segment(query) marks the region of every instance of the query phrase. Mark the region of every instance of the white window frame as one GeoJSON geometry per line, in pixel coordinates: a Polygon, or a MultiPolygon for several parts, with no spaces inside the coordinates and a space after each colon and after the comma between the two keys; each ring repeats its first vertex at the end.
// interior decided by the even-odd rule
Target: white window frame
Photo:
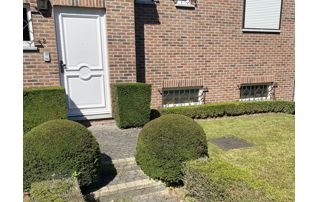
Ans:
{"type": "Polygon", "coordinates": [[[272,33],[281,33],[281,23],[283,4],[283,0],[279,0],[281,1],[280,6],[280,10],[279,23],[279,27],[277,29],[261,28],[255,28],[245,27],[246,13],[246,1],[248,0],[244,0],[243,13],[243,22],[242,31],[245,32],[262,32],[269,33],[267,32],[272,33]]]}
{"type": "Polygon", "coordinates": [[[182,106],[186,106],[199,105],[203,104],[203,88],[201,87],[182,87],[178,88],[167,88],[163,89],[163,95],[165,91],[184,90],[190,90],[195,89],[199,90],[198,95],[198,102],[179,103],[170,104],[166,104],[162,103],[162,105],[164,108],[173,107],[182,106]]]}
{"type": "MultiPolygon", "coordinates": [[[[256,101],[271,100],[272,94],[271,89],[272,91],[272,84],[268,83],[260,83],[262,84],[258,83],[260,84],[244,84],[240,86],[249,86],[264,85],[268,85],[268,96],[266,97],[260,97],[244,98],[240,98],[239,101],[256,101]]],[[[240,90],[241,91],[241,87],[240,90]]],[[[241,92],[240,93],[241,96],[241,92]]]]}
{"type": "Polygon", "coordinates": [[[32,21],[32,17],[30,7],[29,5],[23,5],[23,8],[26,9],[27,13],[28,27],[29,34],[30,38],[30,41],[23,41],[23,50],[37,50],[36,46],[35,48],[34,39],[33,30],[32,21]]]}

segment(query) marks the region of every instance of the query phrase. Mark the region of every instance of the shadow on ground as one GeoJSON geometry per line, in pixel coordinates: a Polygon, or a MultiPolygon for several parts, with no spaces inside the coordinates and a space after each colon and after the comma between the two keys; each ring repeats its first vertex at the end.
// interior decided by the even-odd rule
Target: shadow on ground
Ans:
{"type": "Polygon", "coordinates": [[[85,196],[85,200],[88,201],[95,201],[93,195],[91,194],[90,193],[98,190],[103,187],[107,185],[116,177],[117,173],[117,171],[112,162],[112,160],[109,156],[104,153],[103,152],[101,157],[102,167],[102,173],[98,181],[92,185],[82,190],[83,195],[85,196]]]}

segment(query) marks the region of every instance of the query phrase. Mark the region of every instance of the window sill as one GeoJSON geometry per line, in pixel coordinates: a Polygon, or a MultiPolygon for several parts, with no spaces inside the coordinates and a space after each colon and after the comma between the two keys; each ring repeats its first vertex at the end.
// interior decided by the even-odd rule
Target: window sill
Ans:
{"type": "Polygon", "coordinates": [[[175,4],[175,7],[179,7],[188,8],[195,8],[195,5],[189,4],[175,4]]]}
{"type": "Polygon", "coordinates": [[[191,102],[189,103],[183,103],[169,104],[163,104],[162,107],[167,108],[173,107],[188,106],[200,105],[204,103],[200,102],[191,102]]]}
{"type": "Polygon", "coordinates": [[[30,46],[32,47],[29,46],[27,47],[23,47],[23,51],[38,51],[38,48],[34,46],[30,46]]]}
{"type": "Polygon", "coordinates": [[[241,99],[240,97],[239,101],[270,101],[271,100],[270,97],[258,97],[254,98],[243,98],[241,99]]]}
{"type": "Polygon", "coordinates": [[[281,30],[277,30],[263,29],[253,29],[245,28],[241,30],[244,32],[248,32],[255,33],[253,32],[266,33],[281,33],[281,30]]]}

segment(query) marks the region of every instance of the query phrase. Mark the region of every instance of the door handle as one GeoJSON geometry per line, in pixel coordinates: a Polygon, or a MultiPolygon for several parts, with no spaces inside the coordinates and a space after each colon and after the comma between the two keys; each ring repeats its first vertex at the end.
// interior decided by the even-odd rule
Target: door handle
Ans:
{"type": "Polygon", "coordinates": [[[64,69],[66,69],[66,64],[64,64],[62,60],[59,61],[60,71],[62,73],[64,73],[64,69]]]}

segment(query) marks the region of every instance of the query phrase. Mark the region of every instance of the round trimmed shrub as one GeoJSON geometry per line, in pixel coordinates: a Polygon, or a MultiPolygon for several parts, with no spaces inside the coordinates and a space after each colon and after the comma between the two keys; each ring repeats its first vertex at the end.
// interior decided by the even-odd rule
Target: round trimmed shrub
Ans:
{"type": "Polygon", "coordinates": [[[31,183],[54,178],[69,177],[76,174],[81,187],[85,187],[88,186],[97,180],[101,172],[101,155],[98,143],[95,138],[88,129],[79,123],[67,120],[53,120],[44,123],[34,128],[24,136],[23,170],[24,188],[27,191],[30,187],[31,183]]]}
{"type": "Polygon", "coordinates": [[[195,121],[188,117],[181,115],[172,114],[168,115],[164,115],[146,124],[141,131],[138,138],[136,153],[135,157],[138,164],[147,175],[155,179],[159,179],[165,182],[169,185],[181,185],[182,183],[183,173],[182,168],[185,161],[197,159],[208,155],[208,151],[206,137],[203,130],[195,121]]]}

